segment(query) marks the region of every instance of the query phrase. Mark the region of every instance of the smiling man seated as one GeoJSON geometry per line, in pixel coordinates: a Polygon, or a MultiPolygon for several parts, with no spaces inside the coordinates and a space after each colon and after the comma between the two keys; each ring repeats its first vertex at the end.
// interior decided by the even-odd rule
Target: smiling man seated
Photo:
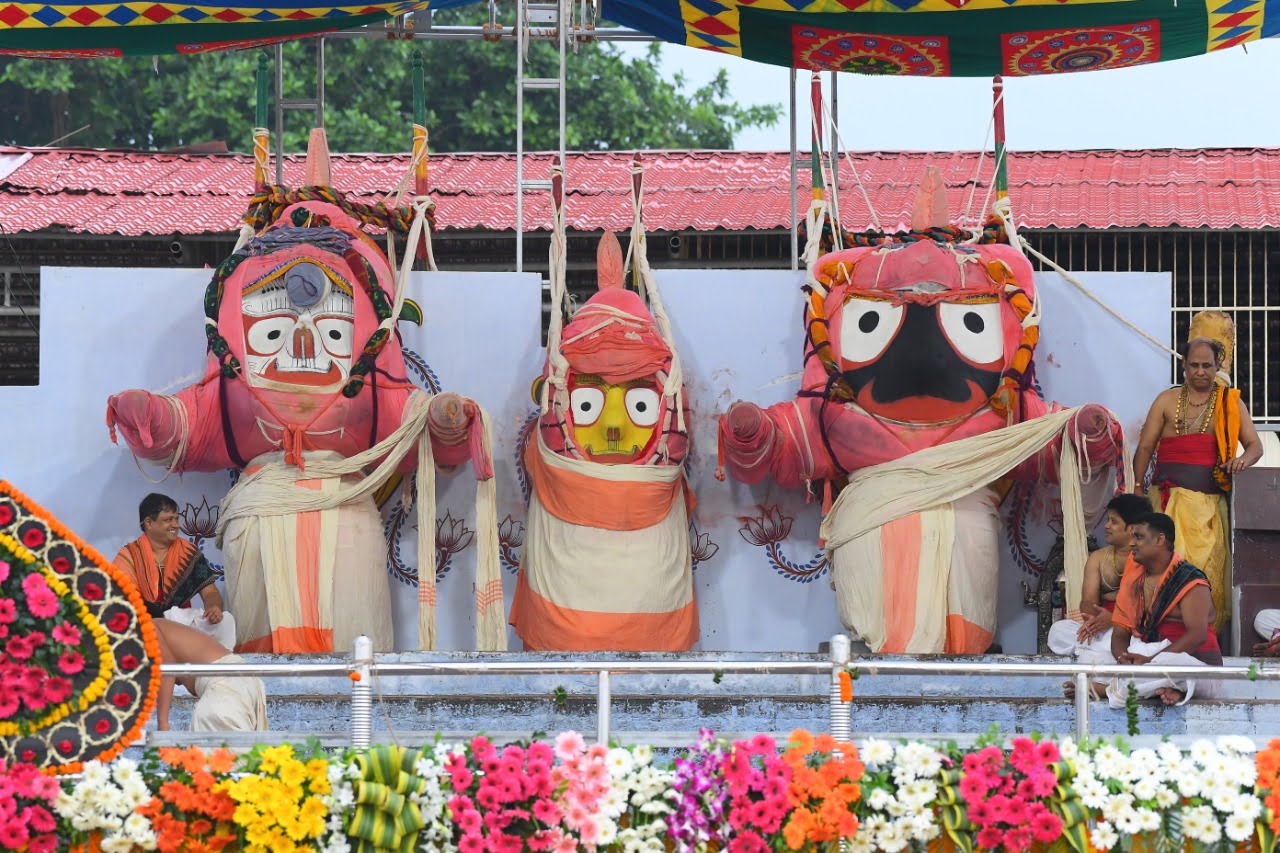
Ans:
{"type": "Polygon", "coordinates": [[[1213,625],[1214,612],[1209,583],[1203,572],[1174,552],[1175,536],[1172,518],[1161,513],[1148,513],[1139,517],[1131,528],[1132,560],[1126,565],[1117,594],[1110,650],[1082,649],[1077,652],[1082,663],[1141,665],[1151,667],[1151,677],[1142,679],[1116,678],[1093,686],[1096,696],[1104,692],[1112,708],[1124,707],[1132,679],[1141,698],[1159,697],[1166,705],[1183,704],[1194,696],[1211,699],[1220,689],[1220,682],[1194,679],[1174,679],[1159,673],[1162,666],[1222,666],[1223,660],[1213,625]]]}

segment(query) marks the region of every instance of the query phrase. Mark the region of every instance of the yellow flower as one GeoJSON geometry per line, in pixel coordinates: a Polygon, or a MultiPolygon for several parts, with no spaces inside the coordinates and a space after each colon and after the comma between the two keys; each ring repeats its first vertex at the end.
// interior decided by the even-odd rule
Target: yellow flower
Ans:
{"type": "Polygon", "coordinates": [[[295,760],[291,760],[281,765],[279,772],[279,779],[287,786],[300,788],[307,780],[306,767],[295,760]]]}

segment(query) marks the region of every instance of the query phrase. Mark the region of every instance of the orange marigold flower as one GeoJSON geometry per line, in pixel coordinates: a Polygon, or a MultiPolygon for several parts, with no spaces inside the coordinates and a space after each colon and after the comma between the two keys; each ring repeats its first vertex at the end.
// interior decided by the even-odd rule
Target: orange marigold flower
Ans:
{"type": "Polygon", "coordinates": [[[207,793],[217,781],[214,775],[203,769],[192,772],[192,783],[196,790],[202,793],[207,793]]]}
{"type": "Polygon", "coordinates": [[[805,828],[796,820],[792,820],[783,828],[783,837],[789,849],[794,850],[800,850],[804,845],[807,833],[805,828]]]}
{"type": "Polygon", "coordinates": [[[158,751],[160,759],[164,764],[177,767],[182,765],[184,750],[176,747],[160,747],[158,751]]]}
{"type": "Polygon", "coordinates": [[[163,811],[163,803],[159,798],[153,797],[149,801],[139,806],[135,809],[136,813],[148,818],[153,819],[163,811]]]}
{"type": "Polygon", "coordinates": [[[208,766],[211,771],[216,774],[224,774],[229,773],[234,765],[236,758],[236,754],[227,749],[221,748],[216,750],[208,756],[208,766]]]}
{"type": "Polygon", "coordinates": [[[213,825],[208,819],[199,819],[192,822],[189,827],[191,835],[197,838],[202,838],[210,834],[213,829],[213,825]]]}
{"type": "Polygon", "coordinates": [[[813,747],[816,751],[823,753],[830,753],[836,748],[836,740],[829,734],[823,733],[814,738],[813,747]]]}
{"type": "Polygon", "coordinates": [[[789,738],[789,745],[793,748],[807,754],[813,751],[814,747],[814,736],[806,730],[802,729],[796,729],[791,734],[789,738]]]}

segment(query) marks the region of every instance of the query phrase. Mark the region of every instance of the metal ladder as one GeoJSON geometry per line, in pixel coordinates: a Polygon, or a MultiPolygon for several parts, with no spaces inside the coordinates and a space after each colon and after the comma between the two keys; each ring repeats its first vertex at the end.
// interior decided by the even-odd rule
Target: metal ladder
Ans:
{"type": "Polygon", "coordinates": [[[573,22],[573,0],[555,0],[551,2],[534,2],[518,0],[516,30],[517,66],[516,95],[516,180],[515,267],[517,272],[523,272],[524,199],[525,193],[532,191],[551,192],[550,179],[527,180],[525,176],[524,105],[526,91],[555,92],[558,96],[558,151],[561,164],[565,164],[566,94],[566,60],[573,22]],[[531,77],[526,75],[527,52],[531,41],[557,41],[559,54],[558,77],[531,77]]]}
{"type": "Polygon", "coordinates": [[[284,77],[283,44],[278,42],[274,47],[275,67],[275,107],[274,111],[275,175],[277,184],[283,184],[284,150],[284,111],[289,110],[312,110],[315,117],[313,127],[324,128],[325,85],[324,81],[325,37],[321,36],[315,39],[316,95],[312,98],[283,98],[284,77]]]}

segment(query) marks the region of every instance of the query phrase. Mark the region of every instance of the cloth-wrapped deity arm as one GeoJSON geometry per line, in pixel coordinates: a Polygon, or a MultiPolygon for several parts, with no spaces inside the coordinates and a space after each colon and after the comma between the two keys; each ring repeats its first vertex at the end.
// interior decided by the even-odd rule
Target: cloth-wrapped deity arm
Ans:
{"type": "Polygon", "coordinates": [[[719,421],[719,437],[728,471],[736,480],[753,485],[769,475],[783,487],[799,487],[812,480],[829,478],[835,475],[835,467],[822,439],[813,400],[801,398],[764,409],[749,402],[736,401],[719,421]]]}
{"type": "MultiPolygon", "coordinates": [[[[1113,414],[1103,406],[1093,403],[1082,406],[1068,426],[1068,432],[1083,464],[1091,468],[1098,468],[1118,462],[1123,452],[1123,428],[1113,414]]],[[[1015,479],[1057,482],[1063,442],[1059,437],[1010,472],[1010,477],[1015,479]]],[[[1028,395],[1024,401],[1026,420],[1062,409],[1058,404],[1048,405],[1039,397],[1028,395]]]]}
{"type": "MultiPolygon", "coordinates": [[[[476,479],[484,481],[493,478],[493,464],[485,437],[485,426],[482,410],[475,401],[453,392],[446,392],[433,397],[429,405],[428,426],[433,456],[438,466],[443,469],[454,468],[470,460],[476,479]]],[[[412,470],[417,464],[416,455],[411,453],[405,457],[400,470],[412,470]]]]}
{"type": "Polygon", "coordinates": [[[215,471],[233,466],[223,433],[222,405],[217,393],[217,380],[190,386],[173,395],[164,395],[138,389],[125,390],[108,398],[106,418],[113,443],[122,438],[136,457],[169,467],[173,471],[215,471]]]}

